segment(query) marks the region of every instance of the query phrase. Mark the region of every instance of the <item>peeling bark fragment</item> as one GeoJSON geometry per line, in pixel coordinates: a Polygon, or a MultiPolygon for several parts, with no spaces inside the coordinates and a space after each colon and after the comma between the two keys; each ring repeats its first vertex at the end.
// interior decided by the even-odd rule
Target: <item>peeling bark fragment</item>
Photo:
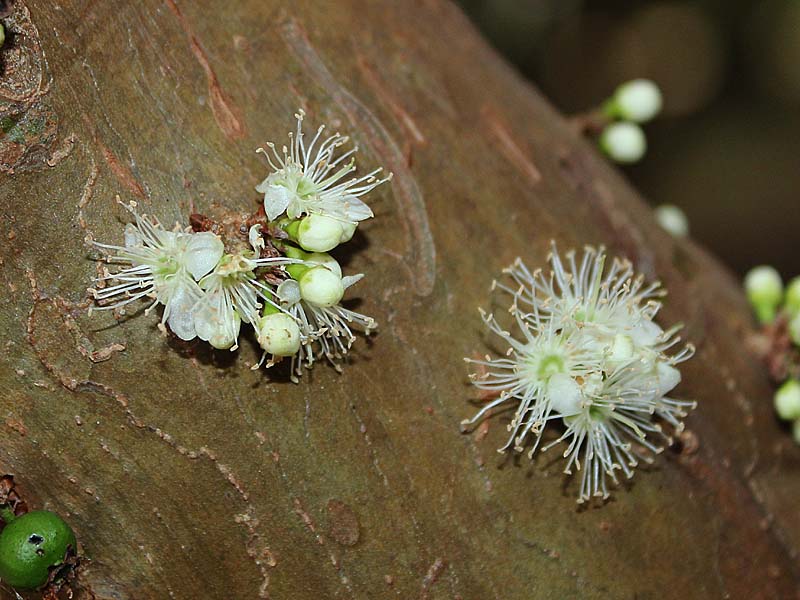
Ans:
{"type": "Polygon", "coordinates": [[[27,513],[29,510],[25,501],[23,500],[15,489],[14,476],[10,474],[5,474],[0,479],[0,506],[8,506],[13,512],[15,516],[21,516],[27,513]]]}

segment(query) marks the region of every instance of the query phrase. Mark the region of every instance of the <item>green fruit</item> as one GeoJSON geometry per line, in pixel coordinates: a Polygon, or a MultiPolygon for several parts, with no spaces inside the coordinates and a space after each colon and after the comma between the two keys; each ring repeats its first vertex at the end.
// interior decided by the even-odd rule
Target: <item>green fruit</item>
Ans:
{"type": "Polygon", "coordinates": [[[49,569],[62,563],[69,546],[74,551],[78,548],[75,536],[68,524],[54,513],[47,511],[33,511],[17,518],[7,524],[0,534],[0,580],[13,587],[24,589],[32,589],[40,587],[47,583],[49,576],[49,569]]]}

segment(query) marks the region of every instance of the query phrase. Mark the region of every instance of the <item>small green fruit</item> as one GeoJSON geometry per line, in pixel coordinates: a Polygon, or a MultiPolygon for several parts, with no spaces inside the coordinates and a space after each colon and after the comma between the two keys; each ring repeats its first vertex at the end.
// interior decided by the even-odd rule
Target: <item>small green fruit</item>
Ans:
{"type": "Polygon", "coordinates": [[[74,552],[77,548],[76,536],[66,522],[57,515],[48,511],[33,511],[17,518],[7,524],[0,534],[0,580],[13,587],[23,589],[34,589],[45,585],[49,578],[49,568],[62,564],[69,546],[74,552]]]}

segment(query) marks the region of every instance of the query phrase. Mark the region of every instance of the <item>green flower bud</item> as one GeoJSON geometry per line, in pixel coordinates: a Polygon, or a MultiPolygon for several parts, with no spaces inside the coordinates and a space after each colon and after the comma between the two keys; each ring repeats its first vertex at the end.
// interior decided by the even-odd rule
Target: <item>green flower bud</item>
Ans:
{"type": "Polygon", "coordinates": [[[788,330],[790,337],[792,341],[795,345],[800,346],[800,311],[789,321],[788,330]]]}
{"type": "Polygon", "coordinates": [[[16,518],[6,525],[0,534],[0,580],[10,586],[22,589],[34,589],[45,585],[49,578],[49,569],[62,564],[70,547],[73,553],[77,551],[77,541],[71,528],[57,515],[48,511],[34,511],[16,518]]]}
{"type": "Polygon", "coordinates": [[[645,79],[634,79],[619,86],[611,99],[605,106],[605,113],[614,118],[619,118],[640,123],[649,121],[659,113],[662,107],[662,95],[658,86],[652,81],[645,79]]]}
{"type": "Polygon", "coordinates": [[[747,296],[761,323],[769,323],[775,319],[777,308],[781,301],[783,293],[783,284],[780,276],[774,268],[769,266],[759,266],[750,270],[745,277],[744,285],[747,296]]]}
{"type": "Polygon", "coordinates": [[[647,147],[645,135],[641,128],[637,124],[626,122],[609,124],[600,135],[599,146],[604,153],[615,162],[627,164],[638,162],[644,155],[647,147]]]}
{"type": "Polygon", "coordinates": [[[793,379],[789,379],[776,391],[774,398],[774,403],[775,409],[779,417],[784,420],[793,420],[800,419],[800,381],[793,379]]]}
{"type": "Polygon", "coordinates": [[[300,288],[301,297],[311,304],[323,307],[330,307],[335,305],[342,299],[344,292],[344,286],[340,277],[322,265],[308,269],[298,281],[300,288]]]}
{"type": "Polygon", "coordinates": [[[655,216],[657,221],[662,228],[675,237],[686,237],[689,232],[689,227],[688,220],[685,214],[679,207],[669,204],[663,204],[655,208],[655,216]]]}
{"type": "Polygon", "coordinates": [[[792,279],[788,284],[786,288],[785,299],[785,307],[790,316],[794,317],[800,313],[800,275],[792,279]]]}
{"type": "Polygon", "coordinates": [[[301,219],[297,234],[297,242],[306,250],[314,252],[326,252],[336,247],[340,242],[343,232],[341,221],[333,218],[322,215],[313,214],[301,219]]]}
{"type": "Polygon", "coordinates": [[[297,353],[300,347],[300,329],[295,319],[287,314],[279,312],[270,314],[261,318],[258,325],[258,342],[265,351],[275,356],[291,356],[297,353]]]}
{"type": "Polygon", "coordinates": [[[4,27],[1,22],[0,25],[0,48],[2,47],[5,41],[5,31],[4,27]]]}

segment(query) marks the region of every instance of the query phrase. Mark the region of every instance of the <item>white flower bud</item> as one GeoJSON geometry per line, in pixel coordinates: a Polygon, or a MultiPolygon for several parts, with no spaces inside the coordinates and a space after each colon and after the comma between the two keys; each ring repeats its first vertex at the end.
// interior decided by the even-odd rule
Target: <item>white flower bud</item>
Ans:
{"type": "Polygon", "coordinates": [[[628,164],[637,162],[645,154],[647,145],[644,133],[637,124],[626,122],[609,124],[603,131],[599,140],[600,148],[615,162],[628,164]]]}
{"type": "Polygon", "coordinates": [[[619,86],[615,92],[612,102],[613,110],[618,116],[631,121],[642,123],[650,120],[658,114],[662,107],[662,95],[658,86],[652,81],[645,79],[635,79],[619,86]]]}
{"type": "Polygon", "coordinates": [[[342,276],[342,271],[340,265],[333,257],[326,253],[318,252],[314,252],[305,257],[305,262],[324,266],[341,278],[342,276]]]}
{"type": "Polygon", "coordinates": [[[359,224],[355,222],[348,222],[346,221],[341,223],[342,227],[342,234],[340,238],[340,243],[344,243],[351,240],[359,224]]]}
{"type": "Polygon", "coordinates": [[[284,313],[272,313],[261,318],[258,325],[258,342],[263,349],[274,356],[291,356],[297,353],[300,347],[300,329],[294,318],[284,313]]]}
{"type": "Polygon", "coordinates": [[[795,420],[800,419],[800,381],[793,379],[789,379],[776,392],[774,398],[774,403],[775,409],[779,417],[784,420],[795,420]]]}
{"type": "Polygon", "coordinates": [[[790,281],[786,287],[785,302],[785,307],[790,316],[794,317],[800,313],[800,276],[797,276],[790,281]]]}
{"type": "Polygon", "coordinates": [[[330,307],[336,305],[341,299],[344,293],[344,286],[340,277],[324,266],[317,266],[305,271],[298,281],[302,298],[307,302],[320,307],[330,307]]]}
{"type": "Polygon", "coordinates": [[[314,252],[326,252],[336,247],[340,242],[342,235],[342,222],[336,219],[322,215],[313,214],[302,219],[299,225],[297,239],[298,243],[306,250],[314,252]]]}
{"type": "Polygon", "coordinates": [[[688,220],[685,214],[679,207],[669,204],[663,204],[655,208],[655,216],[657,221],[662,228],[675,237],[686,237],[689,232],[689,227],[688,220]]]}
{"type": "Polygon", "coordinates": [[[747,296],[759,319],[763,323],[770,323],[775,317],[777,308],[781,301],[783,294],[783,285],[780,275],[772,266],[759,266],[750,270],[745,277],[744,285],[747,296]]]}
{"type": "Polygon", "coordinates": [[[582,405],[582,399],[583,395],[580,387],[576,381],[569,375],[564,373],[556,373],[550,376],[547,386],[552,408],[563,416],[568,416],[580,412],[582,405]]]}

